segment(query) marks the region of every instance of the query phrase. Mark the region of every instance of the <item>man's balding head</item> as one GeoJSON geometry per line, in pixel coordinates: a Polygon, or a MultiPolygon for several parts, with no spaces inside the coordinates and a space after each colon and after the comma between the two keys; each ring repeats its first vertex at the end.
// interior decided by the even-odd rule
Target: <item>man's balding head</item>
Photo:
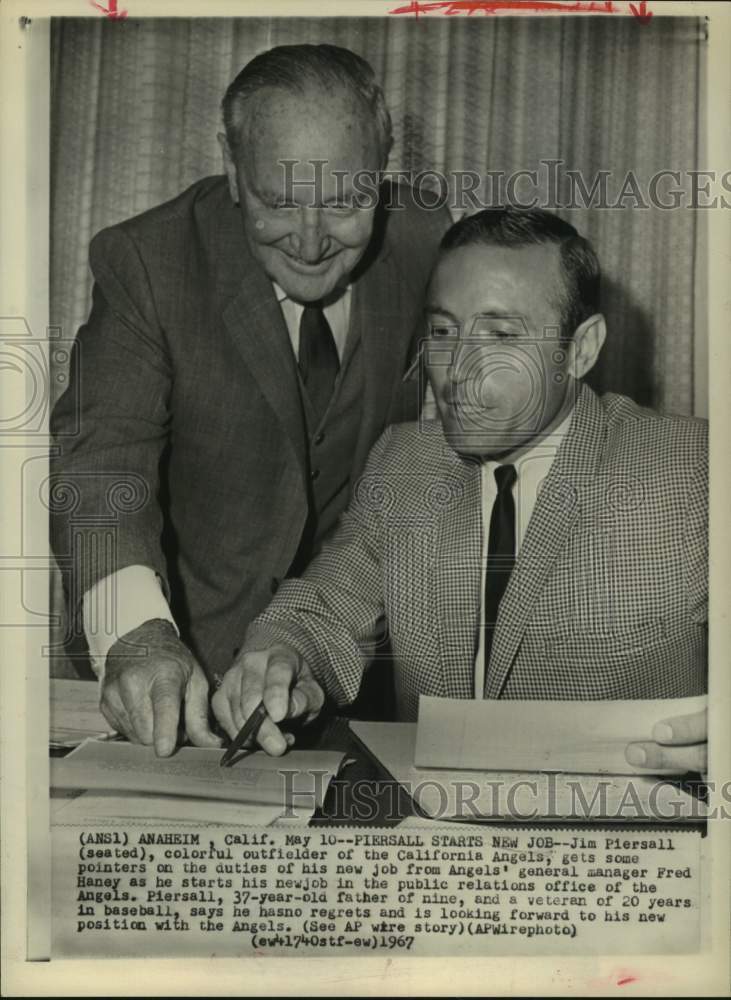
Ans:
{"type": "Polygon", "coordinates": [[[391,121],[382,91],[369,64],[364,59],[347,49],[329,44],[311,45],[304,44],[279,46],[258,55],[244,67],[228,88],[222,103],[223,117],[229,149],[236,159],[242,147],[255,138],[255,121],[258,105],[265,92],[275,91],[282,95],[314,98],[326,105],[337,100],[350,109],[353,120],[374,133],[380,170],[385,168],[392,143],[391,121]]]}
{"type": "Polygon", "coordinates": [[[267,275],[297,302],[315,302],[326,298],[345,286],[371,241],[377,204],[379,172],[385,167],[391,142],[390,120],[379,88],[367,63],[347,50],[327,45],[280,46],[253,59],[230,85],[223,104],[226,134],[220,136],[232,200],[240,205],[248,247],[267,275]]]}

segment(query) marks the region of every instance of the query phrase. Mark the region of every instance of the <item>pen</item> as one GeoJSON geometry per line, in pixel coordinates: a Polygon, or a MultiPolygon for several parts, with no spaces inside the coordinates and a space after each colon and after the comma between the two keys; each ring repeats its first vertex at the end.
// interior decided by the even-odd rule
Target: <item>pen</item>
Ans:
{"type": "Polygon", "coordinates": [[[233,759],[249,738],[254,735],[261,725],[267,715],[267,711],[262,700],[260,701],[235,738],[224,753],[219,763],[223,767],[230,766],[233,759]]]}

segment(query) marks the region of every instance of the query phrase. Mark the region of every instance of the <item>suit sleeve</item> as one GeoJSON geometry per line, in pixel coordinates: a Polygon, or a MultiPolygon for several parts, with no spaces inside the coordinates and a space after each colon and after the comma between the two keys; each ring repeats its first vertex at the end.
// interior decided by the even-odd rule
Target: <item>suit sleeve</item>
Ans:
{"type": "Polygon", "coordinates": [[[158,574],[168,595],[164,561],[160,545],[162,515],[157,501],[160,457],[168,437],[172,367],[145,267],[134,241],[121,228],[103,231],[91,242],[90,263],[95,280],[91,313],[76,339],[69,387],[56,405],[50,424],[57,449],[51,465],[50,513],[52,545],[61,569],[72,615],[77,614],[82,596],[101,579],[129,565],[148,566],[158,574]]]}
{"type": "Polygon", "coordinates": [[[708,581],[709,559],[708,536],[708,459],[707,450],[704,446],[703,453],[693,472],[689,486],[684,538],[684,552],[685,578],[689,617],[696,624],[706,624],[708,619],[708,581]]]}
{"type": "Polygon", "coordinates": [[[382,512],[388,500],[382,469],[392,430],[388,427],[371,452],[363,474],[356,485],[350,504],[340,521],[337,530],[301,578],[284,581],[271,605],[249,626],[243,650],[260,650],[283,642],[299,651],[328,693],[339,705],[349,703],[356,699],[364,670],[372,656],[365,646],[372,640],[384,609],[382,578],[382,512]]]}

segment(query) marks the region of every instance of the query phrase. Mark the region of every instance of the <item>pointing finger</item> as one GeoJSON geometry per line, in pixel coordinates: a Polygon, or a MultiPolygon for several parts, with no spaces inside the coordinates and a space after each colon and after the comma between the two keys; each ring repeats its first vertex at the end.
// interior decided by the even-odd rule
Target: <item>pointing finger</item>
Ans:
{"type": "Polygon", "coordinates": [[[177,676],[157,679],[153,684],[151,695],[153,718],[153,740],[157,756],[169,756],[175,748],[176,744],[181,702],[183,697],[183,679],[177,676]]]}

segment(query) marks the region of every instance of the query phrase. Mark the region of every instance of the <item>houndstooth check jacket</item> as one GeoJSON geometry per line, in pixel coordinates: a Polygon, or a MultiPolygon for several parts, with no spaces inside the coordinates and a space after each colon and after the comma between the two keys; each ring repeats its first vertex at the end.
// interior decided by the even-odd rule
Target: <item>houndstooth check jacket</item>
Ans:
{"type": "MultiPolygon", "coordinates": [[[[584,385],[577,398],[570,429],[542,486],[501,606],[485,680],[485,697],[520,699],[640,699],[695,695],[707,690],[707,427],[704,421],[656,414],[617,394],[599,397],[584,385]]],[[[437,422],[391,426],[377,443],[335,535],[301,579],[285,581],[271,605],[251,624],[245,648],[252,649],[283,642],[298,648],[330,695],[342,704],[354,700],[373,648],[368,645],[379,617],[385,613],[396,663],[396,686],[400,718],[416,719],[419,694],[472,698],[473,667],[478,638],[480,597],[484,576],[479,464],[461,458],[448,447],[437,422]]]]}

